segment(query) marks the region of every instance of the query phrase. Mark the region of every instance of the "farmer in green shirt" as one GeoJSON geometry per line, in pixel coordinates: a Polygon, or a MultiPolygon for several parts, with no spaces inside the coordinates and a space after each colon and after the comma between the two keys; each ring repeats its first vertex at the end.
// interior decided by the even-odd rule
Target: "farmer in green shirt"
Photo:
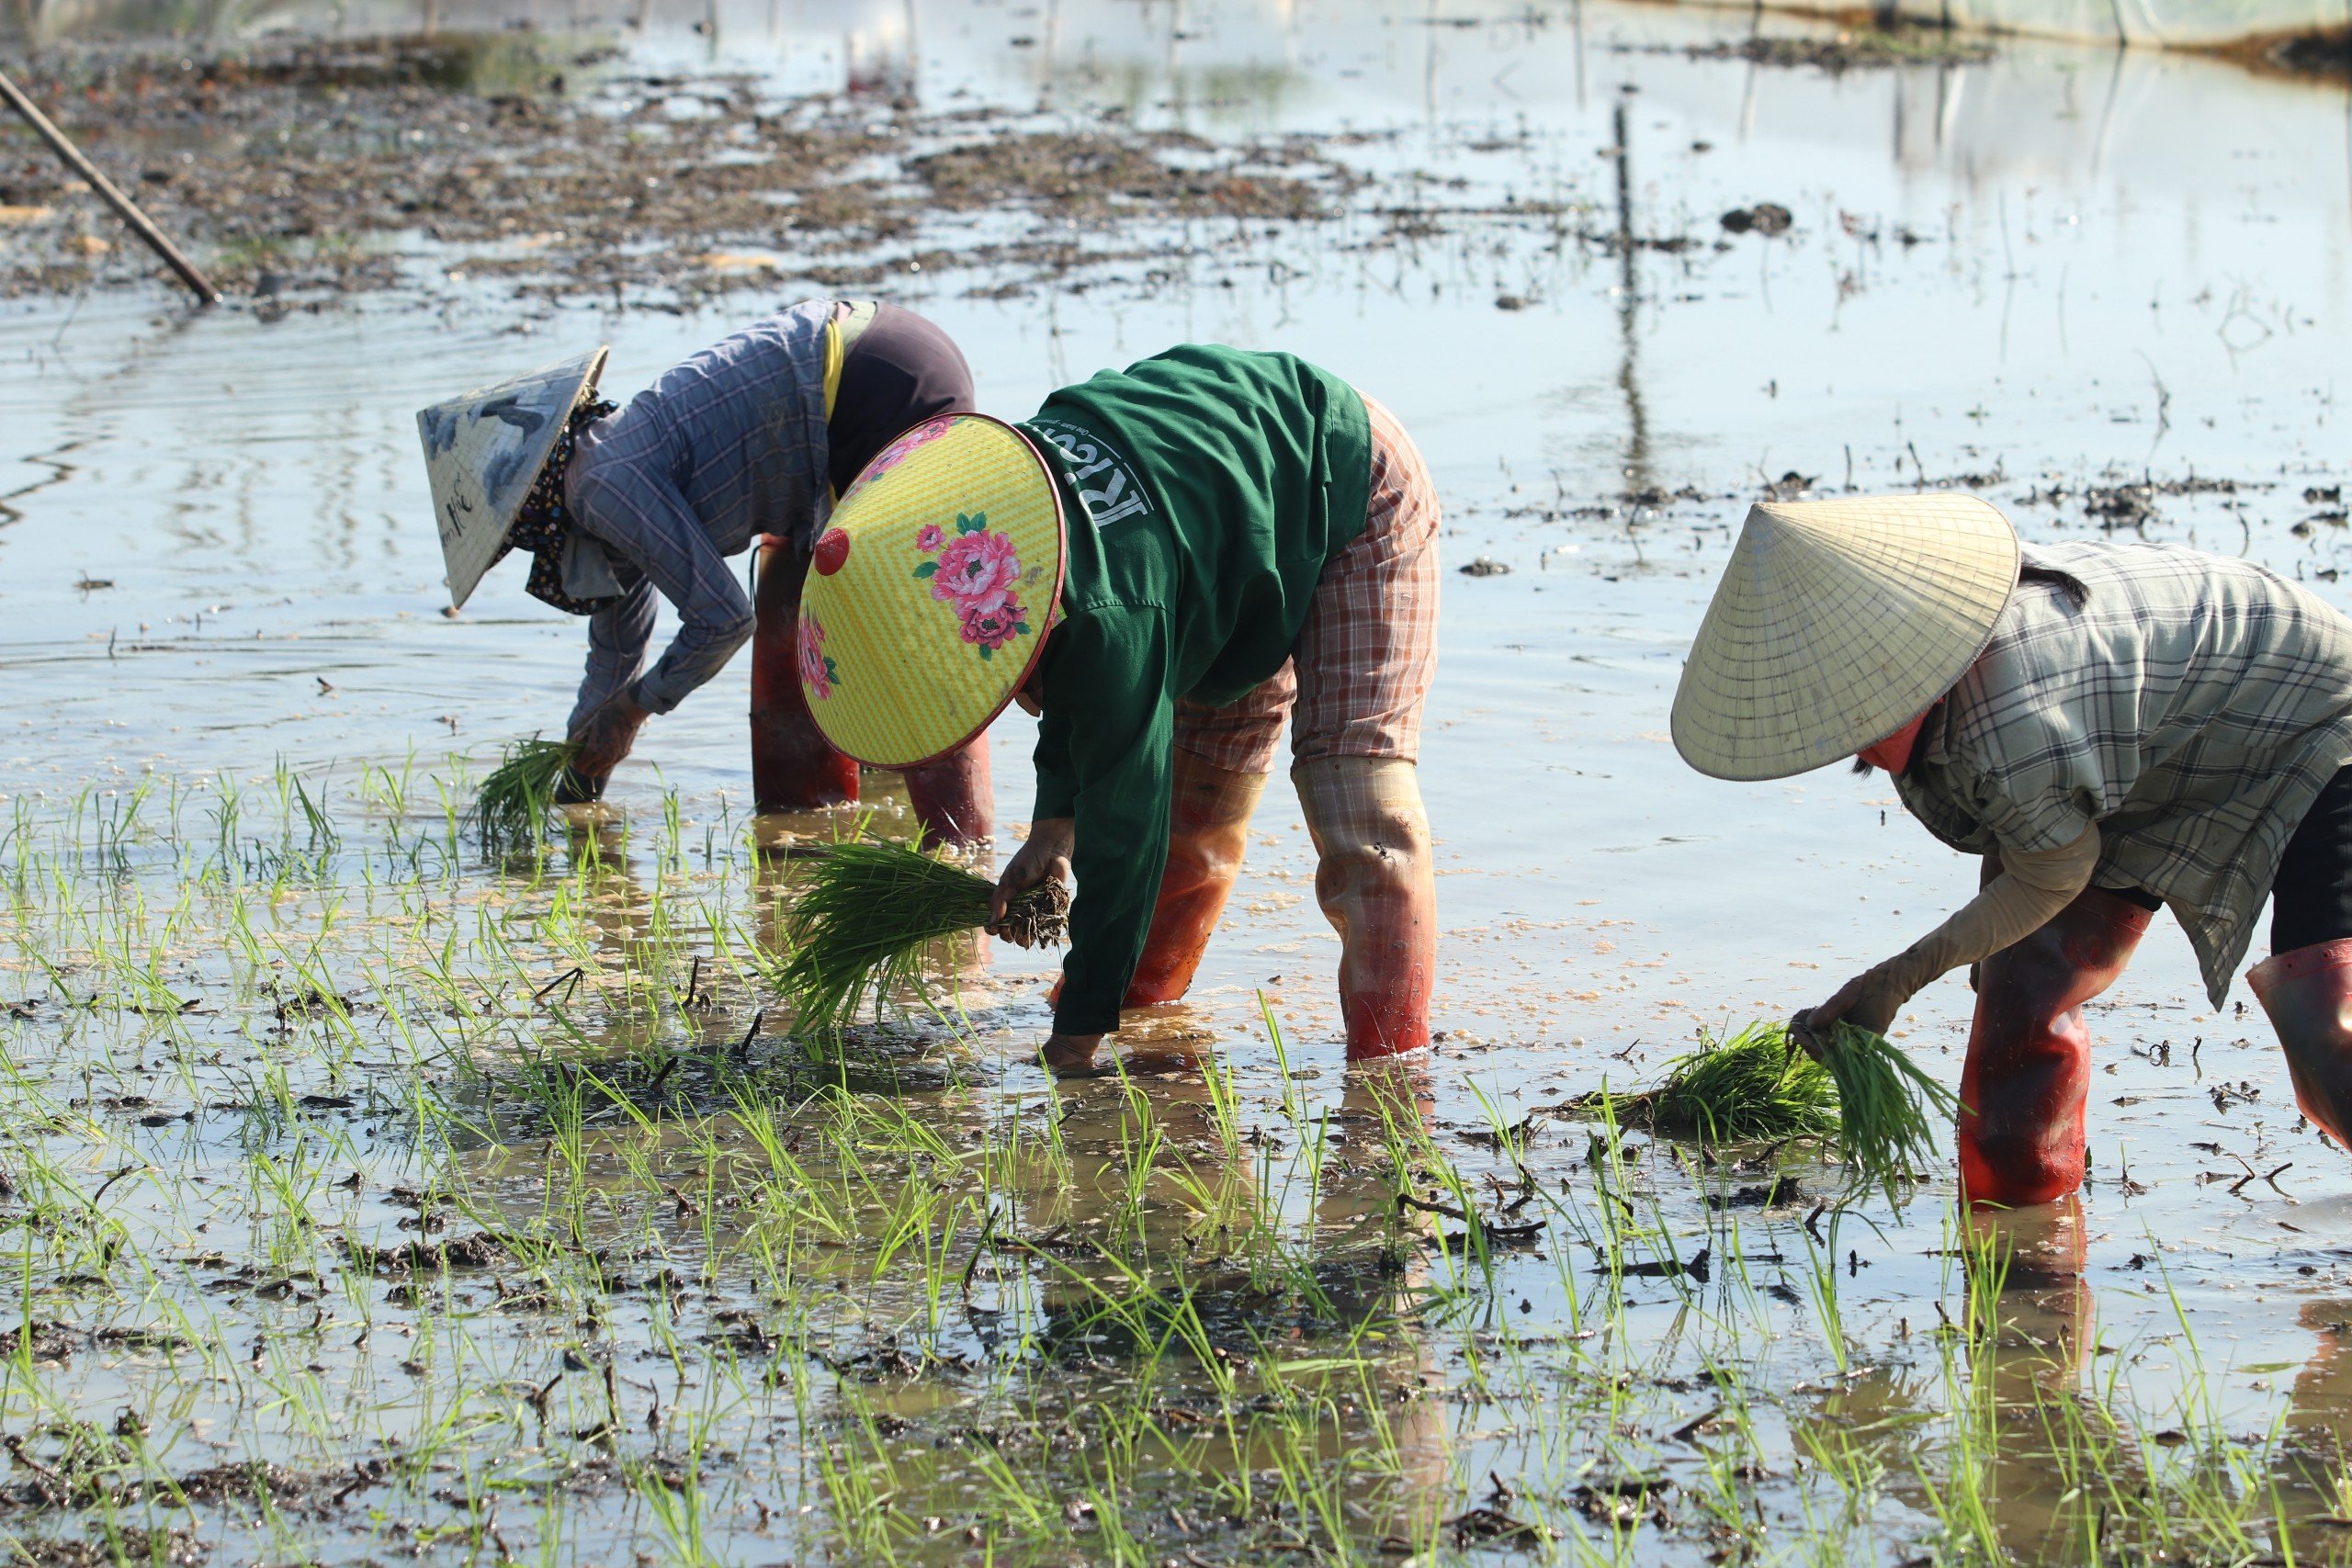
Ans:
{"type": "Polygon", "coordinates": [[[1046,880],[1077,875],[1070,942],[1043,1063],[1060,1074],[1091,1073],[1102,1035],[1117,1031],[1122,1008],[1175,1000],[1187,989],[1239,869],[1249,817],[1272,768],[1283,718],[1292,721],[1295,780],[1318,855],[1317,899],[1343,940],[1339,985],[1351,1060],[1426,1046],[1436,931],[1429,832],[1416,773],[1421,708],[1434,665],[1440,503],[1418,451],[1390,414],[1338,378],[1293,356],[1190,344],[1057,392],[1023,428],[955,415],[919,427],[875,459],[843,500],[817,551],[801,626],[802,673],[818,722],[840,750],[874,764],[905,765],[963,745],[1013,698],[1039,716],[1038,790],[1030,834],[1000,879],[997,906],[1046,880]]]}

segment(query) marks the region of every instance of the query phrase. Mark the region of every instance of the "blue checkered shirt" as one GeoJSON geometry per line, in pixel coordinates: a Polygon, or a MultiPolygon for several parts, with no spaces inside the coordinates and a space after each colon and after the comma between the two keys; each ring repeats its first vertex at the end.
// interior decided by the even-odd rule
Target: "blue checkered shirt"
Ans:
{"type": "Polygon", "coordinates": [[[831,511],[823,368],[832,301],[808,301],[752,323],[673,368],[627,405],[583,432],[567,479],[567,498],[579,530],[605,549],[625,591],[620,600],[589,617],[589,656],[571,724],[625,688],[651,713],[666,713],[720,670],[753,631],[753,605],[728,561],[767,532],[810,543],[831,511]],[[670,600],[682,624],[653,669],[643,670],[654,626],[656,594],[670,600]]]}

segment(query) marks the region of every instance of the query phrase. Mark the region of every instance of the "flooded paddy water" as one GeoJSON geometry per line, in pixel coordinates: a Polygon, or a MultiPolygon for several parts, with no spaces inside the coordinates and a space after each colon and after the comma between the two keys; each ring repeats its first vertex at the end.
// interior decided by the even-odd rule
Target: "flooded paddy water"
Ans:
{"type": "MultiPolygon", "coordinates": [[[[2186,55],[1832,31],[1736,14],[1591,5],[775,5],[433,12],[437,42],[378,48],[428,19],[403,6],[216,13],[22,7],[4,35],[61,119],[221,272],[232,303],[191,313],[14,131],[0,133],[0,877],[4,877],[0,1535],[18,1560],[703,1562],[2332,1562],[2352,1557],[2351,1161],[2304,1126],[2250,998],[2212,1013],[2169,920],[2094,1018],[2093,1180],[2064,1213],[1962,1223],[1948,1170],[1838,1213],[1839,1173],[1799,1151],[1713,1153],[1598,1123],[1572,1098],[1647,1081],[1697,1036],[1804,1007],[1940,919],[1974,884],[1873,782],[1836,772],[1742,789],[1687,771],[1664,735],[1678,667],[1746,504],[1763,494],[1960,485],[2002,503],[2031,539],[2122,532],[2253,557],[2346,604],[2337,385],[2352,237],[2352,117],[2345,91],[2186,55]],[[649,732],[615,783],[616,820],[570,832],[543,861],[485,863],[457,817],[500,741],[561,724],[582,638],[503,572],[447,617],[412,414],[432,398],[605,340],[622,393],[761,309],[820,292],[886,294],[934,316],[967,347],[988,410],[1023,414],[1052,387],[1189,338],[1298,350],[1380,396],[1418,436],[1445,494],[1450,574],[1424,773],[1445,917],[1435,1054],[1381,1074],[1345,1071],[1304,828],[1277,789],[1193,998],[1130,1028],[1126,1050],[1193,1059],[1176,1075],[1053,1086],[1024,1060],[1046,1028],[1046,956],[943,954],[968,1022],[894,1025],[827,1066],[767,1008],[800,847],[847,824],[750,817],[743,660],[649,732]],[[640,206],[585,212],[621,169],[640,206]]],[[[1918,998],[1895,1038],[1955,1081],[1970,998],[1956,978],[1918,998]]],[[[1017,714],[995,730],[1001,818],[1023,817],[1029,731],[1017,714]]],[[[878,830],[908,820],[874,779],[878,830]]]]}

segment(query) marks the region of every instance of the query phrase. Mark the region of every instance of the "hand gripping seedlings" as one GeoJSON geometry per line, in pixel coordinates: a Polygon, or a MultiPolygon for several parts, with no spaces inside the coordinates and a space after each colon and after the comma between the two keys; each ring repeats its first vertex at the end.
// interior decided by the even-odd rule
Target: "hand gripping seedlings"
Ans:
{"type": "MultiPolygon", "coordinates": [[[[783,971],[782,987],[803,1031],[838,1032],[852,1022],[869,996],[879,1010],[888,992],[903,985],[931,1003],[923,985],[922,956],[928,943],[988,925],[994,884],[914,845],[856,840],[833,846],[816,864],[790,919],[793,952],[783,971]]],[[[1063,884],[1048,881],[1013,900],[1001,932],[1033,944],[1056,945],[1065,938],[1069,895],[1063,884]]]]}
{"type": "Polygon", "coordinates": [[[477,794],[469,819],[485,855],[500,855],[532,847],[544,837],[548,814],[578,749],[568,742],[548,741],[534,737],[506,747],[500,765],[486,777],[477,794]]]}

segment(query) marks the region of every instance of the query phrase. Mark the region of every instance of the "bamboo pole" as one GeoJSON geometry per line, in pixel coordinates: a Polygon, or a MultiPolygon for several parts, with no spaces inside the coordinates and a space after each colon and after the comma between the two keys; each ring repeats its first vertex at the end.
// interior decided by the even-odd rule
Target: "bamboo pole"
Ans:
{"type": "Polygon", "coordinates": [[[6,74],[0,74],[0,95],[63,162],[78,175],[171,269],[205,306],[219,303],[221,297],[207,278],[174,244],[169,238],[65,136],[6,74]]]}

